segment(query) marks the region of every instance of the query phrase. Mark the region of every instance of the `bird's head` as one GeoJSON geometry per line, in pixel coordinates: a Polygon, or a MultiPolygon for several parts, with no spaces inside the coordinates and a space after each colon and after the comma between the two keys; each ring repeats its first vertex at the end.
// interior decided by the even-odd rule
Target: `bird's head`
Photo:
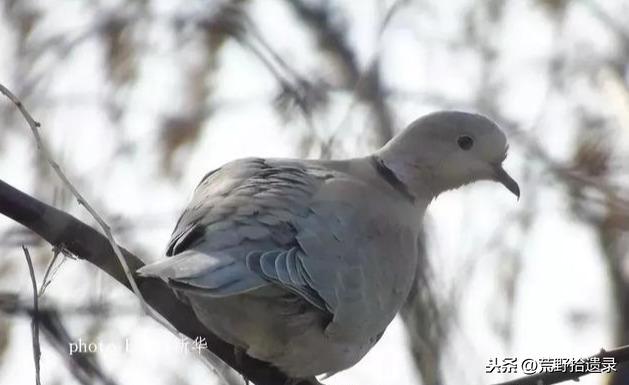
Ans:
{"type": "Polygon", "coordinates": [[[502,163],[506,157],[508,147],[505,135],[497,125],[486,117],[476,114],[453,111],[444,111],[427,115],[416,120],[375,154],[405,184],[412,195],[434,197],[446,190],[457,188],[466,184],[481,180],[493,180],[499,182],[519,198],[520,192],[518,184],[502,167],[502,163]]]}

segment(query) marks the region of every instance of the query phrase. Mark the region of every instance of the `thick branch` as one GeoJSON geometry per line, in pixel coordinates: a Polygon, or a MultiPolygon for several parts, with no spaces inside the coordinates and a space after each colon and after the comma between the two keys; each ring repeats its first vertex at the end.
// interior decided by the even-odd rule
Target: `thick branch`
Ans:
{"type": "MultiPolygon", "coordinates": [[[[130,289],[130,284],[126,277],[125,273],[117,259],[108,239],[98,231],[66,213],[42,202],[16,189],[0,180],[0,213],[20,223],[35,232],[52,245],[66,250],[80,258],[86,260],[105,272],[122,284],[130,289]]],[[[233,346],[221,340],[202,325],[196,317],[191,308],[178,300],[171,289],[161,280],[149,278],[137,278],[139,288],[147,303],[167,320],[180,332],[193,339],[197,337],[205,338],[209,350],[257,385],[276,385],[286,383],[288,379],[276,369],[266,363],[247,357],[235,357],[233,346]]],[[[134,271],[145,264],[139,258],[123,248],[122,252],[131,270],[134,271]]]]}

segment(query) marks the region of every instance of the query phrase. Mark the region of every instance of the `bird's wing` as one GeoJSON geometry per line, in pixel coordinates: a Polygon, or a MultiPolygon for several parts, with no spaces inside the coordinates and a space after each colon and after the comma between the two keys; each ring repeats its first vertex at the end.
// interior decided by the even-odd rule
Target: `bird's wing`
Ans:
{"type": "Polygon", "coordinates": [[[205,176],[197,187],[190,202],[177,223],[167,247],[166,255],[170,257],[137,270],[140,275],[161,277],[183,290],[192,290],[208,296],[228,296],[252,290],[269,284],[271,280],[248,267],[247,258],[254,252],[288,251],[295,246],[296,229],[290,223],[296,216],[306,216],[308,203],[323,181],[330,177],[324,169],[308,168],[295,161],[274,161],[250,158],[231,162],[205,176]]]}
{"type": "Polygon", "coordinates": [[[404,280],[405,271],[414,271],[414,267],[400,266],[400,259],[387,254],[398,253],[409,255],[415,251],[400,249],[407,239],[412,239],[412,229],[401,226],[393,213],[385,213],[367,182],[340,172],[298,161],[266,160],[255,158],[232,162],[206,176],[197,188],[189,205],[178,222],[168,246],[167,255],[172,257],[140,269],[140,274],[165,278],[179,288],[210,296],[227,296],[252,290],[268,284],[277,285],[304,298],[315,306],[338,317],[368,317],[371,312],[381,311],[392,306],[393,288],[391,282],[404,280]]]}

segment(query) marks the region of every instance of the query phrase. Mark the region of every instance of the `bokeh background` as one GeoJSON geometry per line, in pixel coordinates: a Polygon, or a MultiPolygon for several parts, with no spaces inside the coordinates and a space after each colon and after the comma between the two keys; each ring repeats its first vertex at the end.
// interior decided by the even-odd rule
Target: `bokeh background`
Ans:
{"type": "MultiPolygon", "coordinates": [[[[0,82],[18,94],[42,125],[41,132],[70,179],[112,226],[117,241],[149,261],[160,257],[179,213],[202,175],[232,159],[246,156],[336,158],[364,155],[377,148],[419,115],[441,109],[477,110],[502,124],[511,142],[506,167],[519,182],[523,193],[519,202],[497,184],[480,183],[441,195],[428,210],[422,268],[412,297],[376,347],[358,365],[327,380],[324,384],[386,384],[463,385],[498,383],[522,374],[485,373],[491,358],[576,358],[629,342],[629,3],[623,0],[224,0],[1,0],[0,5],[0,82]]],[[[219,384],[222,380],[160,325],[143,315],[133,296],[89,264],[59,254],[53,265],[50,283],[41,299],[50,316],[42,333],[42,384],[219,384]],[[69,356],[69,342],[99,343],[98,352],[69,356]]],[[[0,216],[0,384],[28,384],[34,381],[30,328],[31,284],[20,244],[29,246],[40,283],[54,254],[50,246],[7,218],[0,216]]],[[[7,99],[0,100],[0,179],[93,224],[93,220],[66,190],[37,151],[29,129],[7,99]]],[[[629,372],[620,367],[617,374],[584,376],[582,384],[629,385],[629,372]]]]}

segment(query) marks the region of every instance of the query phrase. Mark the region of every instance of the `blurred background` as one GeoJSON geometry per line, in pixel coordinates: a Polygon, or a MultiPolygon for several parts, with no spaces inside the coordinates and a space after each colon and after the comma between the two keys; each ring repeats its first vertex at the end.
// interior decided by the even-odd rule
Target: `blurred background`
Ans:
{"type": "MultiPolygon", "coordinates": [[[[505,168],[520,182],[523,197],[518,202],[501,186],[483,182],[441,195],[428,210],[420,277],[406,306],[379,343],[358,365],[329,379],[324,384],[393,384],[458,385],[493,384],[523,375],[486,373],[491,359],[577,358],[629,342],[629,24],[629,2],[622,0],[231,0],[3,0],[0,4],[0,82],[15,92],[42,124],[41,132],[70,179],[111,225],[118,242],[148,261],[159,257],[195,185],[206,172],[230,160],[244,156],[338,158],[364,155],[376,149],[418,116],[439,109],[477,110],[503,125],[511,144],[505,168]]],[[[40,284],[50,263],[49,285],[40,301],[46,315],[42,323],[42,384],[220,384],[219,378],[160,325],[143,315],[134,297],[88,263],[58,255],[32,233],[0,215],[0,384],[32,384],[34,376],[29,314],[32,310],[31,282],[20,244],[29,246],[40,284]],[[69,342],[100,343],[96,352],[69,355],[69,342]]],[[[0,179],[94,225],[37,152],[30,130],[4,97],[0,103],[0,179]]],[[[584,376],[582,384],[629,385],[629,371],[619,367],[617,374],[584,376]]]]}

